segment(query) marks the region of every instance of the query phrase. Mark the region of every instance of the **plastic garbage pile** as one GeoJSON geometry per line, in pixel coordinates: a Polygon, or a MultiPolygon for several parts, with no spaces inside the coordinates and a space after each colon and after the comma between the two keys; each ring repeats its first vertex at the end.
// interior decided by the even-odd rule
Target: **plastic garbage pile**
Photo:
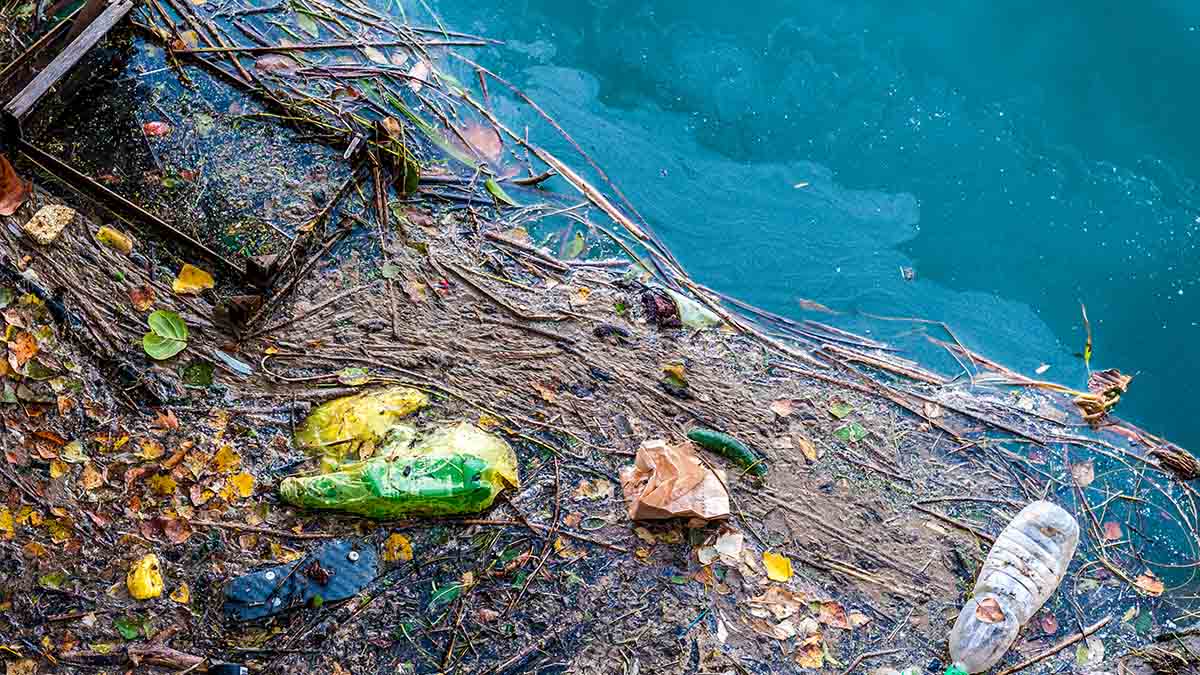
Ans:
{"type": "Polygon", "coordinates": [[[420,435],[413,426],[398,421],[428,403],[423,393],[404,388],[395,388],[333,400],[316,408],[295,436],[298,444],[322,454],[323,474],[288,478],[281,483],[280,492],[284,501],[303,508],[331,510],[380,519],[414,516],[438,516],[478,512],[489,507],[504,488],[519,486],[516,454],[506,441],[467,422],[448,425],[420,435]],[[364,460],[347,462],[341,461],[352,451],[364,460]]]}
{"type": "Polygon", "coordinates": [[[1016,639],[1021,626],[1029,621],[1057,589],[1065,575],[1078,543],[1080,531],[1076,520],[1062,508],[1049,502],[1039,501],[1026,506],[1002,532],[989,553],[977,580],[972,597],[963,608],[951,632],[949,647],[953,662],[945,675],[963,675],[984,672],[1000,661],[1016,639]]]}

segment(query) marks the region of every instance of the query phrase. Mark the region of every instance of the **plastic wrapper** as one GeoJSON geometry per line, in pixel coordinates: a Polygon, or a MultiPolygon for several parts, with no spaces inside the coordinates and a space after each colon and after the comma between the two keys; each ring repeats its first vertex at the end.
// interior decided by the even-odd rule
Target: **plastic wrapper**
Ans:
{"type": "Polygon", "coordinates": [[[506,441],[467,422],[433,431],[411,444],[408,439],[392,437],[378,456],[322,475],[284,479],[280,487],[282,499],[302,508],[333,510],[381,519],[415,516],[436,516],[478,512],[490,506],[499,492],[506,487],[519,485],[516,455],[506,441]]]}
{"type": "Polygon", "coordinates": [[[727,517],[730,511],[729,495],[724,485],[724,473],[718,474],[700,461],[692,444],[686,441],[677,445],[670,445],[662,440],[645,440],[637,452],[634,465],[623,468],[620,476],[624,493],[629,505],[629,517],[634,520],[665,519],[679,517],[712,520],[727,517]]]}
{"type": "Polygon", "coordinates": [[[427,395],[418,390],[406,387],[392,387],[335,399],[316,407],[297,430],[294,439],[298,446],[308,451],[321,454],[335,464],[345,458],[366,458],[375,454],[375,449],[386,441],[391,442],[396,435],[411,437],[413,428],[396,424],[400,420],[427,406],[429,402],[427,395]]]}

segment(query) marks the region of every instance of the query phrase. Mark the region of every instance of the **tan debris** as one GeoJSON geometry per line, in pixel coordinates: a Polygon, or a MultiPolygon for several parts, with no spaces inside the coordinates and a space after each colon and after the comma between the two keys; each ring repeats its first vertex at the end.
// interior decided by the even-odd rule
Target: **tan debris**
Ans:
{"type": "Polygon", "coordinates": [[[77,214],[75,210],[69,207],[60,205],[47,205],[38,210],[23,227],[23,231],[38,244],[45,246],[54,242],[66,226],[74,219],[77,214]]]}

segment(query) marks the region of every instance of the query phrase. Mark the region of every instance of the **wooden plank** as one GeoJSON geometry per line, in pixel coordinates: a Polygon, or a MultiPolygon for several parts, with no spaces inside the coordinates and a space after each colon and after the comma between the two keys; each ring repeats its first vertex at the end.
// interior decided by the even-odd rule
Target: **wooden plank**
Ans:
{"type": "Polygon", "coordinates": [[[70,43],[20,92],[4,107],[5,117],[18,122],[24,118],[44,95],[93,47],[103,38],[114,25],[128,14],[133,6],[133,0],[124,0],[110,5],[74,40],[70,43]]]}

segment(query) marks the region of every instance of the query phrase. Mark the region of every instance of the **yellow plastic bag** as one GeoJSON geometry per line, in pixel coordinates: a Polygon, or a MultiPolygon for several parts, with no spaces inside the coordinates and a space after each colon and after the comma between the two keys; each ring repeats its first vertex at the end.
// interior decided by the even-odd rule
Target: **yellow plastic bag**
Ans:
{"type": "Polygon", "coordinates": [[[413,429],[404,425],[397,425],[398,421],[427,406],[429,402],[428,395],[418,390],[406,387],[392,387],[331,400],[317,407],[306,419],[295,435],[294,440],[300,448],[323,455],[335,464],[346,458],[366,458],[374,455],[375,448],[386,440],[390,442],[402,441],[405,435],[411,440],[413,429]]]}

